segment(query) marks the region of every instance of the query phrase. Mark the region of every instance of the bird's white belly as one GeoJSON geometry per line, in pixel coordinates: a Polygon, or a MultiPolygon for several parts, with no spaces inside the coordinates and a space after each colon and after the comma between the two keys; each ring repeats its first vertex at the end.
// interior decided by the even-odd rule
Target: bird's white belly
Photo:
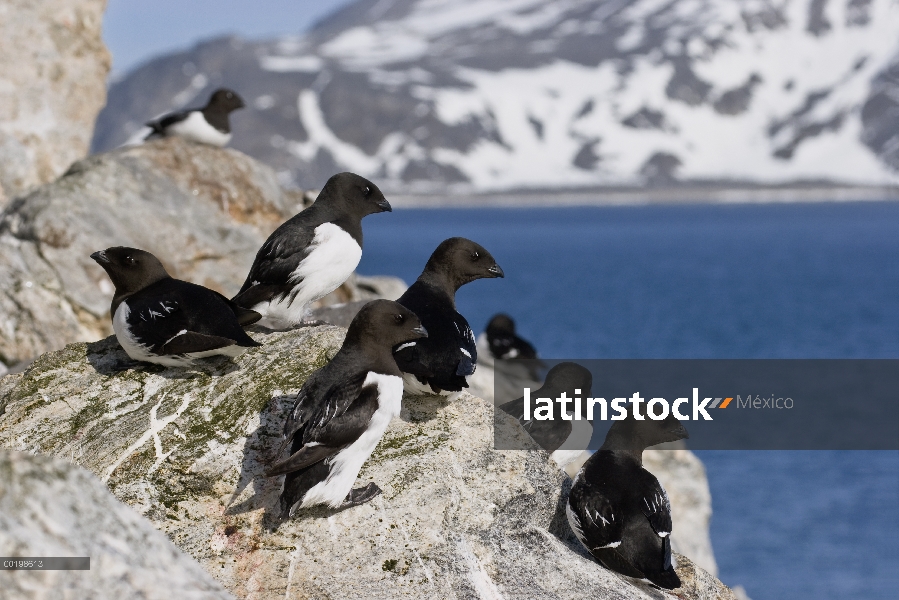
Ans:
{"type": "Polygon", "coordinates": [[[319,504],[326,504],[334,508],[341,505],[350,491],[364,462],[368,459],[382,437],[393,417],[399,416],[403,389],[403,383],[400,377],[369,372],[362,386],[376,385],[378,389],[378,407],[373,415],[365,432],[351,445],[329,459],[330,470],[327,478],[314,486],[304,495],[301,508],[319,504]]]}
{"type": "Polygon", "coordinates": [[[296,294],[291,303],[290,297],[253,307],[265,317],[260,323],[264,325],[297,324],[304,320],[310,303],[320,299],[335,290],[347,280],[359,264],[362,254],[362,249],[353,237],[334,223],[325,223],[316,227],[310,251],[291,275],[290,281],[297,281],[296,294]]]}
{"type": "Polygon", "coordinates": [[[207,122],[201,112],[191,112],[187,118],[182,121],[170,125],[167,129],[167,135],[176,135],[183,138],[202,143],[221,147],[226,145],[231,140],[231,133],[225,133],[218,130],[207,122]]]}
{"type": "Polygon", "coordinates": [[[150,362],[158,362],[159,357],[151,353],[149,349],[146,345],[140,343],[132,334],[128,325],[127,320],[131,311],[125,300],[119,304],[113,318],[113,328],[118,341],[129,357],[135,360],[150,362]]]}

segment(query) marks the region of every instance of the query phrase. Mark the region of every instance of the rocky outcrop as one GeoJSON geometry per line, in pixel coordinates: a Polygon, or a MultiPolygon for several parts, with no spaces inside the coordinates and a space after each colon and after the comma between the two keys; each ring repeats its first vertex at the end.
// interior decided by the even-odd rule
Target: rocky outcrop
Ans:
{"type": "Polygon", "coordinates": [[[106,101],[106,79],[112,61],[101,37],[102,16],[107,0],[9,0],[0,5],[0,105],[0,187],[10,199],[36,185],[48,182],[60,175],[71,163],[87,154],[96,117],[106,101]]]}
{"type": "MultiPolygon", "coordinates": [[[[672,598],[677,597],[624,579],[594,563],[581,549],[567,527],[562,504],[569,481],[541,451],[494,451],[492,405],[467,393],[451,404],[438,397],[404,398],[404,406],[360,474],[360,482],[376,481],[384,493],[369,504],[336,513],[311,509],[284,523],[276,522],[281,480],[261,478],[262,466],[271,459],[286,414],[305,378],[335,354],[346,330],[325,325],[280,333],[252,332],[264,346],[249,351],[232,362],[214,360],[188,371],[173,369],[113,370],[126,357],[113,338],[91,344],[79,343],[40,357],[27,371],[0,379],[0,447],[62,456],[89,469],[107,483],[114,495],[145,516],[236,596],[255,599],[282,598],[672,598]]],[[[685,586],[675,591],[679,598],[735,598],[729,589],[681,555],[677,568],[685,586]]],[[[502,419],[508,435],[518,435],[511,419],[502,419]]]]}
{"type": "Polygon", "coordinates": [[[233,597],[195,561],[181,552],[176,546],[142,517],[113,497],[108,490],[94,475],[63,460],[0,450],[0,555],[24,557],[90,557],[90,570],[4,571],[0,597],[22,600],[40,600],[54,598],[91,598],[97,600],[119,600],[125,598],[143,598],[149,600],[167,600],[181,598],[226,600],[233,597]]]}
{"type": "Polygon", "coordinates": [[[63,177],[12,203],[0,219],[0,329],[0,361],[11,364],[78,340],[96,340],[111,332],[108,313],[113,288],[104,272],[88,257],[94,251],[116,245],[140,247],[156,254],[173,276],[199,283],[227,294],[237,292],[260,245],[276,226],[302,208],[302,193],[283,191],[273,170],[238,152],[170,139],[90,157],[73,165],[63,177]]]}

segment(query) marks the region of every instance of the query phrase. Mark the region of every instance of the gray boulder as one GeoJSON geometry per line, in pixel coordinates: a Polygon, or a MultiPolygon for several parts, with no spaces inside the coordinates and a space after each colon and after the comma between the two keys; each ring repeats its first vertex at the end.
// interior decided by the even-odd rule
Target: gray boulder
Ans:
{"type": "MultiPolygon", "coordinates": [[[[50,454],[72,460],[98,475],[118,498],[136,509],[239,598],[280,598],[672,598],[676,596],[625,579],[601,567],[585,554],[568,529],[563,510],[564,494],[570,482],[541,451],[497,451],[493,449],[493,405],[467,393],[451,404],[439,397],[405,398],[401,417],[394,420],[356,482],[376,481],[384,493],[369,504],[337,513],[311,509],[282,524],[276,520],[282,478],[264,479],[260,475],[278,442],[283,421],[306,377],[336,353],[346,330],[323,326],[284,332],[252,332],[263,345],[230,362],[213,360],[190,371],[154,368],[114,372],[113,365],[126,357],[114,339],[76,344],[39,357],[26,371],[0,378],[0,447],[50,454]]],[[[681,598],[735,598],[730,590],[683,555],[678,557],[678,571],[685,585],[675,592],[681,598]]],[[[510,418],[499,421],[506,435],[520,435],[510,418]]]]}
{"type": "Polygon", "coordinates": [[[142,598],[148,600],[190,599],[197,600],[226,600],[233,597],[195,561],[180,551],[174,544],[142,517],[112,496],[104,485],[92,474],[61,459],[0,450],[0,555],[22,557],[90,557],[90,570],[16,570],[3,572],[0,597],[21,600],[39,600],[55,598],[118,600],[125,598],[142,598]]]}
{"type": "Polygon", "coordinates": [[[58,177],[71,163],[87,154],[96,118],[106,102],[106,78],[112,61],[101,37],[102,18],[106,0],[7,0],[0,9],[0,112],[0,208],[4,205],[3,195],[13,198],[30,188],[58,177]]]}
{"type": "Polygon", "coordinates": [[[74,164],[64,176],[11,203],[0,217],[0,327],[0,361],[9,365],[80,340],[96,340],[112,332],[108,314],[113,288],[103,270],[90,259],[91,252],[115,245],[137,246],[156,254],[173,276],[202,284],[228,295],[238,291],[259,247],[274,228],[302,208],[302,193],[283,191],[273,170],[238,152],[170,139],[93,156],[74,164]]]}

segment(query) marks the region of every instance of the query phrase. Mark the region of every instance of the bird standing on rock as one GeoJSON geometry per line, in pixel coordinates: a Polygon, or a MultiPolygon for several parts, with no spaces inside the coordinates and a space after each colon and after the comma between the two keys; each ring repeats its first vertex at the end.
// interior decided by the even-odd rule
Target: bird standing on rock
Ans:
{"type": "Polygon", "coordinates": [[[586,403],[581,403],[581,414],[575,414],[573,410],[567,410],[567,416],[563,418],[555,400],[564,393],[570,398],[586,398],[591,395],[592,375],[587,368],[572,362],[562,362],[550,369],[542,387],[530,393],[531,402],[538,398],[549,398],[552,402],[552,419],[542,420],[533,419],[524,421],[524,397],[499,405],[500,409],[515,418],[536,443],[547,452],[561,469],[579,457],[587,449],[593,433],[593,423],[587,420],[583,409],[586,403]]]}
{"type": "Polygon", "coordinates": [[[601,448],[590,457],[575,477],[566,507],[567,520],[580,543],[605,567],[627,576],[648,581],[666,589],[673,589],[682,585],[673,567],[670,540],[672,521],[668,496],[655,476],[642,467],[643,449],[657,444],[688,438],[687,431],[679,421],[670,414],[663,420],[637,420],[629,413],[627,418],[613,423],[601,448]]]}
{"type": "Polygon", "coordinates": [[[302,387],[284,427],[285,441],[279,450],[279,456],[289,444],[291,455],[267,470],[265,476],[287,475],[281,497],[281,519],[286,518],[296,509],[323,503],[334,509],[342,509],[368,502],[382,490],[373,482],[362,488],[351,489],[358,473],[383,435],[391,419],[399,415],[403,388],[401,374],[392,355],[392,348],[396,345],[426,337],[428,333],[413,312],[391,300],[375,300],[365,305],[350,324],[342,347],[328,364],[311,375],[302,387]]]}
{"type": "Polygon", "coordinates": [[[395,355],[398,366],[403,371],[406,390],[413,393],[450,395],[468,387],[466,378],[475,372],[477,357],[476,341],[466,318],[456,311],[455,293],[462,285],[481,278],[504,278],[503,271],[488,251],[478,244],[465,238],[456,237],[445,240],[434,250],[418,280],[396,301],[415,312],[429,332],[429,337],[425,340],[403,344],[396,349],[395,355]]]}
{"type": "Polygon", "coordinates": [[[197,359],[217,355],[236,356],[251,348],[259,345],[243,331],[242,327],[258,321],[260,314],[237,306],[220,294],[202,286],[171,278],[155,255],[139,249],[124,247],[113,247],[90,255],[107,273],[115,286],[115,293],[111,306],[113,329],[120,344],[132,359],[169,366],[188,366],[197,359]]]}
{"type": "Polygon", "coordinates": [[[353,173],[341,173],[330,177],[313,204],[277,228],[260,248],[245,282],[233,301],[244,308],[255,310],[264,316],[260,324],[274,328],[289,328],[302,324],[310,304],[335,290],[349,278],[361,260],[363,239],[361,221],[366,215],[393,210],[375,183],[353,173]]]}
{"type": "Polygon", "coordinates": [[[232,137],[229,118],[230,113],[245,106],[244,102],[237,93],[229,89],[221,88],[214,92],[205,107],[169,113],[155,120],[146,123],[146,127],[133,136],[131,142],[135,143],[155,138],[176,136],[196,142],[221,147],[225,146],[232,137]]]}

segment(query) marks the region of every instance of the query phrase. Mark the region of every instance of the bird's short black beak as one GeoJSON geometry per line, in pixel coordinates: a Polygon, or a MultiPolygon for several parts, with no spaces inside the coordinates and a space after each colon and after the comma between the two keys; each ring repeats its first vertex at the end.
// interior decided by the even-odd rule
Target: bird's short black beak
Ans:
{"type": "Polygon", "coordinates": [[[427,338],[428,337],[428,333],[424,326],[422,325],[421,325],[411,330],[414,333],[418,335],[423,338],[427,338]]]}
{"type": "Polygon", "coordinates": [[[386,199],[383,199],[377,203],[377,205],[380,209],[381,212],[392,212],[392,208],[390,204],[386,199]]]}
{"type": "Polygon", "coordinates": [[[94,260],[99,263],[108,263],[110,262],[105,253],[105,251],[98,251],[91,254],[90,257],[94,260]]]}
{"type": "Polygon", "coordinates": [[[498,264],[495,264],[487,270],[487,271],[497,278],[504,278],[504,272],[498,264]]]}

